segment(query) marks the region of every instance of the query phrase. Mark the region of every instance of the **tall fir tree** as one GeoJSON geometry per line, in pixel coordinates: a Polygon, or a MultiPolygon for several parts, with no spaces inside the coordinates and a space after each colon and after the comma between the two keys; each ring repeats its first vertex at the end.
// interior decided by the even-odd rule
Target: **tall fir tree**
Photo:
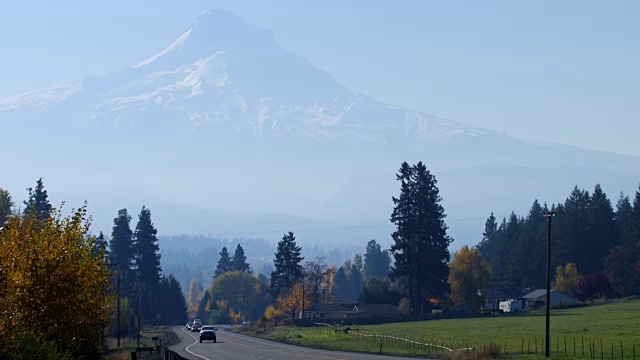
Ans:
{"type": "Polygon", "coordinates": [[[104,235],[102,231],[100,231],[99,235],[96,237],[94,245],[94,256],[98,257],[101,253],[104,257],[108,259],[107,242],[104,235]]]}
{"type": "Polygon", "coordinates": [[[135,275],[133,272],[134,259],[133,242],[133,233],[130,227],[131,217],[126,208],[118,211],[118,215],[114,220],[114,224],[112,230],[109,249],[109,260],[111,268],[115,271],[120,274],[121,278],[120,292],[122,297],[126,297],[131,299],[132,287],[135,281],[135,275]]]}
{"type": "Polygon", "coordinates": [[[635,193],[633,202],[633,206],[631,220],[631,227],[630,234],[631,242],[636,244],[636,247],[640,249],[640,187],[635,193]]]}
{"type": "Polygon", "coordinates": [[[347,303],[352,302],[350,290],[350,285],[345,270],[343,266],[338,268],[338,269],[334,278],[333,291],[337,303],[347,303]]]}
{"type": "Polygon", "coordinates": [[[235,250],[234,255],[232,261],[232,267],[233,271],[238,271],[251,273],[250,266],[246,261],[247,259],[244,250],[240,244],[238,244],[235,250]]]}
{"type": "Polygon", "coordinates": [[[41,221],[47,221],[51,213],[52,207],[49,201],[47,192],[44,188],[43,181],[41,177],[37,182],[35,189],[31,188],[28,188],[29,197],[28,200],[24,201],[25,208],[23,212],[23,216],[35,216],[35,218],[41,221]]]}
{"type": "Polygon", "coordinates": [[[599,184],[597,184],[592,194],[589,211],[589,219],[591,231],[591,243],[588,250],[588,262],[595,265],[592,272],[603,272],[604,259],[612,248],[620,244],[620,235],[615,222],[615,214],[611,202],[599,184]]]}
{"type": "Polygon", "coordinates": [[[524,278],[523,285],[529,288],[543,288],[546,283],[546,277],[545,273],[546,265],[546,254],[547,224],[543,214],[549,211],[547,205],[541,206],[537,199],[535,200],[531,207],[523,224],[523,228],[522,232],[526,257],[523,264],[526,271],[522,274],[524,278]]]}
{"type": "Polygon", "coordinates": [[[168,276],[162,276],[155,292],[159,317],[153,317],[151,323],[158,325],[179,325],[183,324],[184,320],[187,316],[187,307],[185,297],[181,287],[178,281],[172,274],[168,276]]]}
{"type": "Polygon", "coordinates": [[[382,250],[380,244],[375,241],[377,240],[370,240],[367,244],[364,256],[363,276],[365,282],[376,276],[381,276],[386,277],[389,275],[390,267],[390,260],[388,252],[382,250]]]}
{"type": "Polygon", "coordinates": [[[226,247],[223,247],[219,254],[220,255],[214,275],[214,278],[228,272],[233,271],[233,262],[230,257],[229,253],[226,247]]]}
{"type": "Polygon", "coordinates": [[[271,284],[271,293],[274,298],[278,297],[282,291],[290,289],[294,283],[301,279],[303,274],[302,271],[303,269],[301,263],[304,258],[301,255],[301,247],[297,246],[295,237],[292,231],[283,236],[283,238],[278,243],[274,261],[275,270],[271,274],[270,282],[271,284]]]}
{"type": "Polygon", "coordinates": [[[5,189],[0,188],[0,227],[6,222],[11,215],[14,207],[14,203],[10,194],[8,190],[3,190],[5,189]]]}
{"type": "Polygon", "coordinates": [[[447,226],[444,221],[445,216],[444,209],[440,204],[441,200],[436,179],[421,161],[411,168],[406,162],[401,165],[397,178],[401,183],[400,198],[393,198],[395,206],[390,220],[398,227],[392,235],[394,242],[391,249],[396,261],[391,273],[393,279],[404,279],[415,311],[422,313],[427,298],[444,296],[449,291],[448,280],[450,254],[448,248],[452,240],[447,234],[447,226]]]}
{"type": "Polygon", "coordinates": [[[139,215],[134,235],[133,250],[134,254],[135,288],[136,293],[139,297],[141,313],[144,318],[149,319],[155,318],[156,314],[160,313],[160,305],[157,300],[147,295],[156,293],[161,277],[160,256],[157,235],[157,231],[151,220],[151,213],[149,209],[143,206],[139,215]]]}
{"type": "Polygon", "coordinates": [[[552,231],[552,269],[570,262],[575,263],[583,274],[591,274],[596,272],[603,268],[601,264],[590,262],[591,258],[590,248],[593,244],[592,228],[590,212],[591,208],[591,197],[588,191],[582,190],[575,186],[570,195],[565,201],[562,212],[556,212],[555,230],[552,231]]]}
{"type": "Polygon", "coordinates": [[[621,192],[616,205],[615,221],[618,233],[620,234],[620,243],[623,248],[630,249],[634,249],[636,246],[636,240],[633,233],[633,216],[634,218],[633,209],[629,197],[621,192]]]}

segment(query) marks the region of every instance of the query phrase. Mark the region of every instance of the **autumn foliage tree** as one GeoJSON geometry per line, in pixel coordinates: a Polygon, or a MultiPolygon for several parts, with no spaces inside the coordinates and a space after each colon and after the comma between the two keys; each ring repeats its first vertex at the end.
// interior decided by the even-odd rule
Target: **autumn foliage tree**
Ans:
{"type": "Polygon", "coordinates": [[[11,217],[0,233],[0,274],[0,358],[20,358],[25,343],[18,340],[28,334],[49,343],[53,343],[58,350],[68,353],[74,358],[100,358],[104,331],[109,323],[109,312],[110,298],[107,294],[110,276],[104,256],[94,256],[95,237],[88,234],[89,224],[86,205],[64,218],[58,210],[52,210],[46,219],[37,216],[11,217]]]}
{"type": "Polygon", "coordinates": [[[487,285],[489,281],[490,270],[488,266],[477,248],[473,247],[464,246],[459,250],[454,253],[453,258],[449,265],[449,280],[451,287],[451,299],[456,303],[467,303],[471,305],[475,304],[474,300],[478,289],[487,285]]]}
{"type": "Polygon", "coordinates": [[[580,275],[577,268],[575,263],[567,263],[564,268],[562,266],[558,266],[556,270],[556,279],[555,288],[560,291],[570,294],[574,293],[580,280],[580,275]]]}
{"type": "Polygon", "coordinates": [[[293,317],[295,316],[295,312],[301,310],[304,305],[304,310],[309,309],[312,305],[312,297],[310,293],[308,284],[304,285],[305,290],[303,293],[303,287],[304,282],[300,281],[295,283],[292,287],[283,291],[277,299],[277,305],[279,309],[293,317]],[[304,295],[304,301],[302,300],[304,295]]]}

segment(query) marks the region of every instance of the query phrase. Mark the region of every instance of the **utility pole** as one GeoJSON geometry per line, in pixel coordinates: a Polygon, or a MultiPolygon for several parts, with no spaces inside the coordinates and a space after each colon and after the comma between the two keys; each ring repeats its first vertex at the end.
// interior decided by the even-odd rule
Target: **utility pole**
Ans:
{"type": "Polygon", "coordinates": [[[120,273],[118,273],[117,278],[117,346],[119,349],[120,345],[120,273]]]}
{"type": "Polygon", "coordinates": [[[546,281],[546,290],[545,313],[546,322],[545,329],[545,357],[549,358],[550,354],[550,293],[551,271],[551,225],[552,219],[556,214],[555,212],[551,211],[544,214],[544,217],[548,218],[548,225],[547,248],[547,258],[546,281]]]}
{"type": "Polygon", "coordinates": [[[305,283],[303,279],[302,286],[302,307],[300,313],[300,319],[302,319],[304,318],[303,313],[304,313],[305,291],[305,283]]]}

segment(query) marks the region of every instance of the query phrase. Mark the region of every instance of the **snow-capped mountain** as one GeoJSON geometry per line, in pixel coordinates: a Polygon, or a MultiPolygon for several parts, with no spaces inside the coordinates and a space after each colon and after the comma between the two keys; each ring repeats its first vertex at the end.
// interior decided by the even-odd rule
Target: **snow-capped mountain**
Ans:
{"type": "MultiPolygon", "coordinates": [[[[526,208],[534,198],[550,202],[563,201],[557,194],[567,194],[575,184],[589,189],[599,181],[610,195],[622,190],[628,193],[640,178],[638,157],[516,139],[501,133],[469,126],[418,111],[388,105],[350,89],[308,61],[282,48],[268,31],[249,25],[227,11],[207,11],[165,48],[154,55],[141,54],[139,63],[106,75],[69,80],[44,88],[0,100],[0,159],[11,176],[1,177],[2,185],[20,198],[23,190],[42,175],[52,194],[75,192],[80,198],[98,199],[99,229],[107,232],[119,207],[149,198],[148,193],[163,200],[157,204],[160,231],[166,233],[214,232],[230,219],[201,209],[225,209],[234,214],[258,215],[280,213],[341,222],[387,224],[396,185],[393,175],[402,161],[425,161],[438,177],[442,174],[442,196],[450,219],[476,218],[526,208]]],[[[483,220],[476,223],[452,223],[453,237],[471,234],[480,235],[483,220]]],[[[373,238],[373,234],[350,234],[318,236],[316,240],[340,242],[373,238]]],[[[464,242],[471,245],[478,237],[469,236],[464,242]]],[[[376,238],[388,237],[387,228],[376,238]]],[[[243,222],[240,230],[251,227],[243,222]]]]}
{"type": "Polygon", "coordinates": [[[70,80],[39,90],[0,100],[0,111],[29,109],[41,112],[60,105],[72,107],[83,120],[104,124],[126,122],[152,126],[160,113],[173,119],[174,127],[182,129],[213,125],[213,131],[247,132],[253,134],[293,134],[310,137],[329,137],[348,136],[380,141],[393,137],[410,135],[418,141],[442,141],[452,137],[485,135],[493,132],[464,125],[423,113],[390,106],[347,88],[306,60],[282,48],[268,31],[251,26],[226,11],[206,11],[165,49],[133,66],[102,77],[70,80]]]}

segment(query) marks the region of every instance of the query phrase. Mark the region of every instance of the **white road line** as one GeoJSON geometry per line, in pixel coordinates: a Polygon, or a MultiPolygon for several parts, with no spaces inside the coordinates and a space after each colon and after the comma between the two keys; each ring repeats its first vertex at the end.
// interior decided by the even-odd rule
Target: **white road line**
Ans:
{"type": "Polygon", "coordinates": [[[195,353],[189,350],[190,347],[198,343],[198,339],[187,332],[186,332],[184,328],[181,328],[182,332],[194,339],[194,343],[191,344],[185,347],[185,351],[193,355],[203,359],[206,360],[210,360],[210,359],[195,353]]]}

